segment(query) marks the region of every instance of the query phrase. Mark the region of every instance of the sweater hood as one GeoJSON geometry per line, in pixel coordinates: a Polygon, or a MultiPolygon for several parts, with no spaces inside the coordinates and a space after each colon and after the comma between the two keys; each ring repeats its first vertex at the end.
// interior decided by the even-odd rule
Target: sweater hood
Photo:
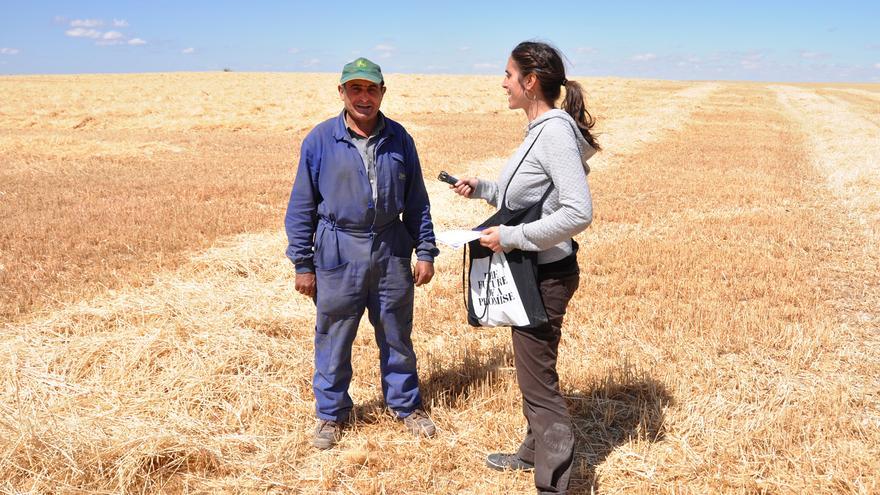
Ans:
{"type": "Polygon", "coordinates": [[[581,161],[583,165],[586,174],[589,174],[590,168],[587,161],[597,152],[586,140],[578,127],[576,122],[568,113],[561,109],[554,108],[537,117],[536,119],[529,123],[527,131],[530,135],[537,126],[550,119],[557,118],[562,118],[570,125],[576,138],[581,157],[581,161]]]}

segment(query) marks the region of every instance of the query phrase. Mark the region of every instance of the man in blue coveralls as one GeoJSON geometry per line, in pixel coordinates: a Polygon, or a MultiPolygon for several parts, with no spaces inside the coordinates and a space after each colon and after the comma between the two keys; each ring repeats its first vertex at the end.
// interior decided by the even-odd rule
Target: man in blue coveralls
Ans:
{"type": "Polygon", "coordinates": [[[296,266],[295,290],[316,300],[315,371],[313,382],[318,420],[312,444],[315,448],[328,449],[336,444],[353,405],[348,390],[352,375],[351,350],[360,319],[366,308],[379,349],[382,389],[386,404],[413,434],[431,437],[436,428],[422,406],[411,334],[413,319],[414,287],[429,283],[434,274],[433,261],[438,252],[435,243],[429,201],[413,139],[401,125],[384,116],[379,110],[386,89],[380,67],[363,57],[344,66],[338,90],[345,107],[341,114],[318,125],[305,137],[285,219],[289,246],[286,253],[296,266]],[[413,250],[418,255],[415,267],[410,267],[413,250]]]}

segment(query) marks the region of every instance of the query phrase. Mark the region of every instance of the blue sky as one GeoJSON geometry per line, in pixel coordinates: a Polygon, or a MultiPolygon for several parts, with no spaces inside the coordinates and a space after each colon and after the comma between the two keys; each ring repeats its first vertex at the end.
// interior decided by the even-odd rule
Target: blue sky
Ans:
{"type": "Polygon", "coordinates": [[[444,2],[397,1],[351,2],[345,1],[237,2],[215,1],[1,1],[0,8],[0,74],[149,72],[172,71],[279,71],[338,72],[344,63],[358,56],[368,56],[382,65],[384,72],[478,74],[501,74],[509,51],[519,41],[533,39],[548,41],[560,48],[568,59],[572,75],[694,79],[880,82],[880,2],[712,1],[489,2],[451,0],[444,2]]]}

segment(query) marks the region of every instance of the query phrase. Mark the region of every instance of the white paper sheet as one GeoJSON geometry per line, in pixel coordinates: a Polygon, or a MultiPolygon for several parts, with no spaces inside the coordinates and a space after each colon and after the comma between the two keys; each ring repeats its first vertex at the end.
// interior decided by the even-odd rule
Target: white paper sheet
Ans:
{"type": "Polygon", "coordinates": [[[461,248],[466,243],[481,237],[480,231],[468,230],[451,230],[442,232],[436,234],[436,240],[439,242],[456,249],[461,248]]]}

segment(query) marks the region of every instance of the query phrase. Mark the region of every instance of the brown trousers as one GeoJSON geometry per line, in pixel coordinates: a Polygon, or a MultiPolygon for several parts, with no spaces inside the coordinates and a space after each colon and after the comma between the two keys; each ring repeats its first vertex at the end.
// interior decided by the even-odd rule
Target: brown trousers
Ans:
{"type": "Polygon", "coordinates": [[[579,285],[579,276],[576,272],[559,278],[547,278],[540,281],[540,290],[550,322],[536,329],[511,328],[517,381],[523,396],[523,411],[528,423],[527,434],[518,451],[518,456],[523,460],[535,465],[534,477],[537,490],[540,494],[561,494],[567,492],[573,459],[574,447],[574,436],[571,418],[565,401],[560,392],[558,375],[556,370],[558,345],[560,340],[562,322],[568,303],[579,285]]]}

